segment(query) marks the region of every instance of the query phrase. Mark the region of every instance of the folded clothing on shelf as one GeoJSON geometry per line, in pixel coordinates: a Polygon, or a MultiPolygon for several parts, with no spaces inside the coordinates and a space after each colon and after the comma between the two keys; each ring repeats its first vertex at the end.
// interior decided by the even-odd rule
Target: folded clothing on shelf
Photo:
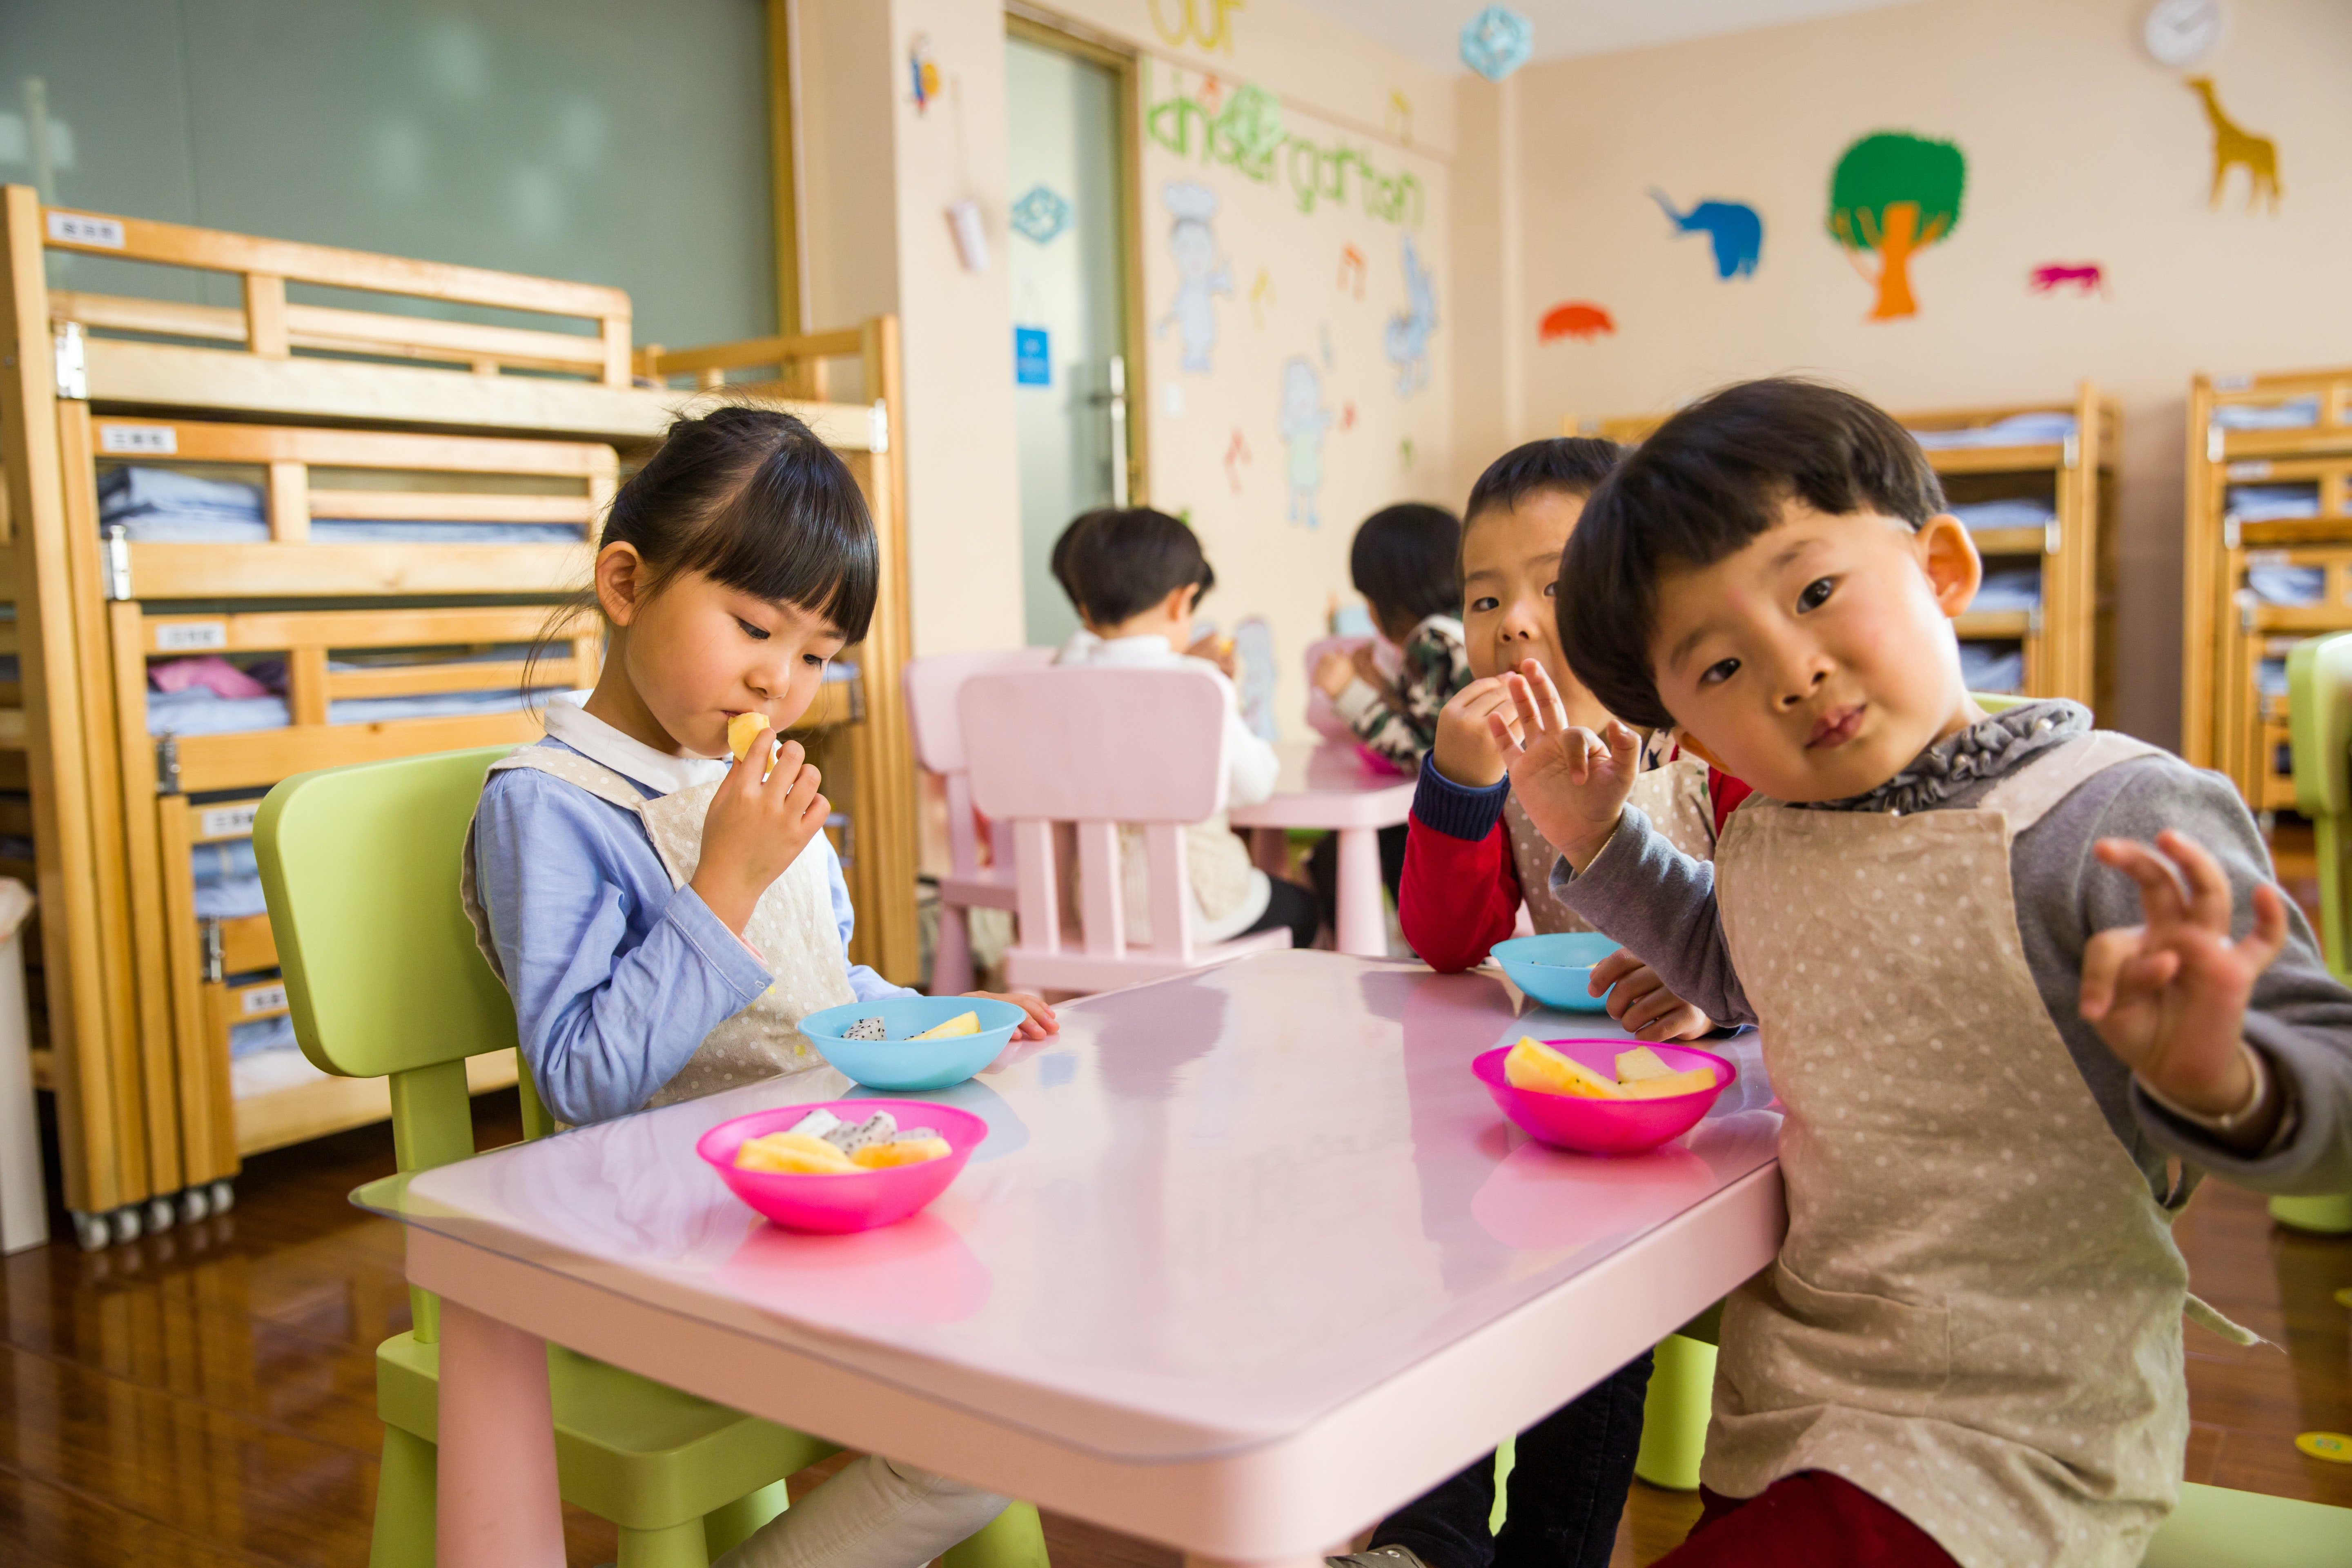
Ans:
{"type": "Polygon", "coordinates": [[[2262,659],[2257,666],[2256,682],[2259,694],[2267,698],[2283,698],[2288,695],[2289,686],[2287,661],[2284,657],[2262,659]]]}
{"type": "Polygon", "coordinates": [[[2246,573],[2246,588],[2263,603],[2284,606],[2310,606],[2325,602],[2326,573],[2323,565],[2267,563],[2250,565],[2246,573]]]}
{"type": "Polygon", "coordinates": [[[191,847],[194,911],[200,918],[237,919],[266,913],[266,903],[253,845],[249,837],[200,843],[191,847]]]}
{"type": "MultiPolygon", "coordinates": [[[[149,734],[191,736],[289,728],[291,712],[283,696],[225,699],[202,687],[181,691],[151,694],[146,707],[149,734]]],[[[527,694],[510,689],[488,690],[339,700],[329,703],[328,720],[331,724],[369,723],[407,719],[496,714],[538,705],[568,687],[537,688],[527,694]]]]}
{"type": "Polygon", "coordinates": [[[2042,573],[2038,566],[1992,568],[1985,572],[1978,594],[1969,607],[1971,611],[1990,613],[2026,611],[2038,607],[2042,598],[2042,573]]]}
{"type": "Polygon", "coordinates": [[[2225,498],[2224,513],[2242,522],[2317,518],[2321,513],[2319,488],[2316,481],[2230,486],[2225,498]]]}
{"type": "Polygon", "coordinates": [[[2320,399],[2316,393],[2270,404],[2223,404],[2213,407],[2212,422],[2226,429],[2285,429],[2315,427],[2320,421],[2320,399]]]}
{"type": "Polygon", "coordinates": [[[1949,510],[1971,531],[2014,529],[2042,528],[2056,520],[2055,507],[2047,501],[2026,498],[2006,498],[1989,500],[1951,504],[1949,510]]]}
{"type": "Polygon", "coordinates": [[[2023,649],[2018,642],[1961,641],[1958,646],[1964,683],[1969,690],[1999,694],[2015,694],[2021,692],[2024,683],[2023,649]]]}
{"type": "MultiPolygon", "coordinates": [[[[126,465],[102,470],[99,482],[101,527],[121,525],[134,542],[266,542],[271,538],[261,486],[207,478],[176,469],[145,465],[126,465]]],[[[584,538],[584,528],[574,523],[481,522],[461,521],[316,519],[310,523],[310,538],[317,542],[565,543],[584,538]]]]}
{"type": "Polygon", "coordinates": [[[1911,432],[1922,449],[1936,450],[2036,445],[2061,442],[2076,432],[2076,420],[2071,412],[2042,411],[2016,414],[1986,425],[1953,429],[1911,432]]]}

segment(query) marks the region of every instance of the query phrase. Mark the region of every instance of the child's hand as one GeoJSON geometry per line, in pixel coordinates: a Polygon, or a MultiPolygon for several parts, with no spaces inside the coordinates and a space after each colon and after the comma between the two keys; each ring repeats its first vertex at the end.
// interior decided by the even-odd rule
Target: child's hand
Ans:
{"type": "Polygon", "coordinates": [[[1236,679],[1235,644],[1234,638],[1212,633],[1199,639],[1185,650],[1188,657],[1202,658],[1213,663],[1230,679],[1236,679]]]}
{"type": "Polygon", "coordinates": [[[1639,769],[1639,737],[1632,729],[1612,719],[1604,737],[1570,724],[1558,689],[1538,662],[1531,658],[1502,678],[1509,690],[1517,730],[1498,712],[1487,716],[1489,733],[1508,768],[1513,793],[1538,829],[1580,874],[1610,840],[1639,769]]]}
{"type": "Polygon", "coordinates": [[[1336,700],[1357,678],[1357,670],[1354,663],[1345,652],[1336,650],[1326,653],[1318,662],[1313,677],[1315,685],[1327,698],[1336,700]]]}
{"type": "Polygon", "coordinates": [[[719,786],[706,815],[699,861],[689,886],[731,931],[740,936],[760,897],[795,860],[823,827],[831,806],[820,791],[819,770],[805,763],[805,751],[797,742],[784,741],[763,783],[772,750],[763,734],[743,759],[735,763],[719,786]]]}
{"type": "Polygon", "coordinates": [[[1013,1037],[1027,1040],[1042,1040],[1058,1032],[1058,1023],[1052,1008],[1039,997],[1030,994],[1015,993],[1000,994],[977,991],[964,994],[968,996],[1006,1002],[1021,1007],[1027,1016],[1015,1031],[1013,1037]]]}
{"type": "Polygon", "coordinates": [[[1507,767],[1487,728],[1488,715],[1500,714],[1508,724],[1514,714],[1507,688],[1500,676],[1471,681],[1444,704],[1438,717],[1433,751],[1436,768],[1447,780],[1472,788],[1490,788],[1503,778],[1507,767]]]}
{"type": "Polygon", "coordinates": [[[2242,940],[2231,940],[2231,896],[2218,863],[2199,844],[2175,830],[2159,833],[2155,848],[2126,839],[2103,839],[2094,848],[2099,862],[2131,876],[2140,888],[2145,923],[2098,932],[2085,945],[2078,1010],[2114,1053],[2147,1084],[2178,1106],[2206,1115],[2226,1116],[2244,1109],[2256,1086],[2242,1041],[2244,1010],[2254,983],[2285,945],[2286,918],[2283,896],[2268,884],[2253,889],[2254,929],[2242,940]]]}
{"type": "Polygon", "coordinates": [[[1588,991],[1592,995],[1608,994],[1607,1011],[1621,1026],[1645,1041],[1658,1042],[1701,1037],[1714,1027],[1711,1019],[1668,990],[1655,972],[1629,952],[1620,948],[1594,965],[1588,991]]]}

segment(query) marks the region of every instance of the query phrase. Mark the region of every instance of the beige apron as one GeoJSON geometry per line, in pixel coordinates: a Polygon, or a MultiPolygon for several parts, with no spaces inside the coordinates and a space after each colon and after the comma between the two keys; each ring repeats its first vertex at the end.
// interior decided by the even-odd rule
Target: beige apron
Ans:
{"type": "MultiPolygon", "coordinates": [[[[811,1012],[853,1001],[832,908],[824,859],[812,843],[761,896],[746,925],[745,936],[775,980],[767,991],[708,1033],[688,1062],[650,1099],[648,1106],[659,1106],[823,1064],[797,1024],[811,1012]]],[[[722,778],[647,800],[625,777],[574,752],[529,745],[491,765],[490,773],[519,767],[541,770],[639,816],[676,889],[685,888],[698,866],[703,822],[722,778]]],[[[473,827],[469,827],[461,879],[461,898],[492,970],[505,979],[476,882],[473,827]]]]}
{"type": "MultiPolygon", "coordinates": [[[[1707,764],[1687,755],[1654,767],[1637,777],[1627,799],[1642,809],[1666,841],[1696,859],[1712,859],[1715,849],[1712,802],[1707,792],[1707,764]]],[[[1527,816],[1515,795],[1506,798],[1504,818],[1511,853],[1533,929],[1539,933],[1592,931],[1593,926],[1569,908],[1552,890],[1549,875],[1559,855],[1527,816]]]]}
{"type": "Polygon", "coordinates": [[[1729,820],[1717,858],[1721,916],[1732,959],[1759,1021],[1769,1078],[1787,1110],[1780,1156],[1790,1221],[1778,1260],[1727,1300],[1702,1479],[1717,1493],[1747,1498],[1802,1469],[1833,1471],[1906,1514],[1967,1568],[2045,1563],[2134,1565],[2179,1493],[2188,1426],[2180,1322],[2190,1298],[2168,1213],[2107,1125],[2040,997],[2018,933],[2010,873],[2011,841],[2093,774],[2154,749],[2102,732],[2054,747],[1995,785],[1979,807],[1905,815],[1807,811],[1752,799],[1729,820]]]}

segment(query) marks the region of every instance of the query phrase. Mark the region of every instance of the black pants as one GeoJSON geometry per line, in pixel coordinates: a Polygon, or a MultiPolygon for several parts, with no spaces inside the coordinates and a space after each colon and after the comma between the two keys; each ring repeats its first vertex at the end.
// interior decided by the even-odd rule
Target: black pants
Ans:
{"type": "MultiPolygon", "coordinates": [[[[1337,833],[1328,833],[1315,843],[1307,864],[1322,919],[1336,930],[1337,862],[1339,841],[1337,833]]],[[[1378,830],[1379,854],[1382,881],[1392,900],[1399,899],[1409,834],[1408,824],[1399,824],[1378,830]]]]}
{"type": "Polygon", "coordinates": [[[1306,949],[1313,947],[1320,917],[1315,895],[1305,889],[1280,877],[1268,877],[1271,896],[1265,912],[1241,934],[1252,934],[1285,927],[1291,931],[1294,949],[1306,949]]]}
{"type": "Polygon", "coordinates": [[[1371,1538],[1370,1546],[1403,1545],[1431,1568],[1607,1568],[1639,1446],[1652,1355],[1649,1352],[1517,1436],[1507,1488],[1507,1518],[1499,1535],[1488,1533],[1495,1496],[1493,1455],[1489,1455],[1382,1521],[1371,1538]]]}

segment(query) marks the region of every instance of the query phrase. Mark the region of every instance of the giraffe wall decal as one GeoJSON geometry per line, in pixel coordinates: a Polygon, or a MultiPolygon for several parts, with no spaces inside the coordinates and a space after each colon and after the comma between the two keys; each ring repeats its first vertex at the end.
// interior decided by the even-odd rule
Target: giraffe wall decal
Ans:
{"type": "Polygon", "coordinates": [[[2212,176],[2210,205],[2220,206],[2229,168],[2242,163],[2249,174],[2248,207],[2252,209],[2266,201],[2270,211],[2276,212],[2282,190],[2277,174],[2276,147],[2270,138],[2248,132],[2231,121],[2220,104],[2210,77],[2189,77],[2186,83],[2200,98],[2213,132],[2212,176]]]}

